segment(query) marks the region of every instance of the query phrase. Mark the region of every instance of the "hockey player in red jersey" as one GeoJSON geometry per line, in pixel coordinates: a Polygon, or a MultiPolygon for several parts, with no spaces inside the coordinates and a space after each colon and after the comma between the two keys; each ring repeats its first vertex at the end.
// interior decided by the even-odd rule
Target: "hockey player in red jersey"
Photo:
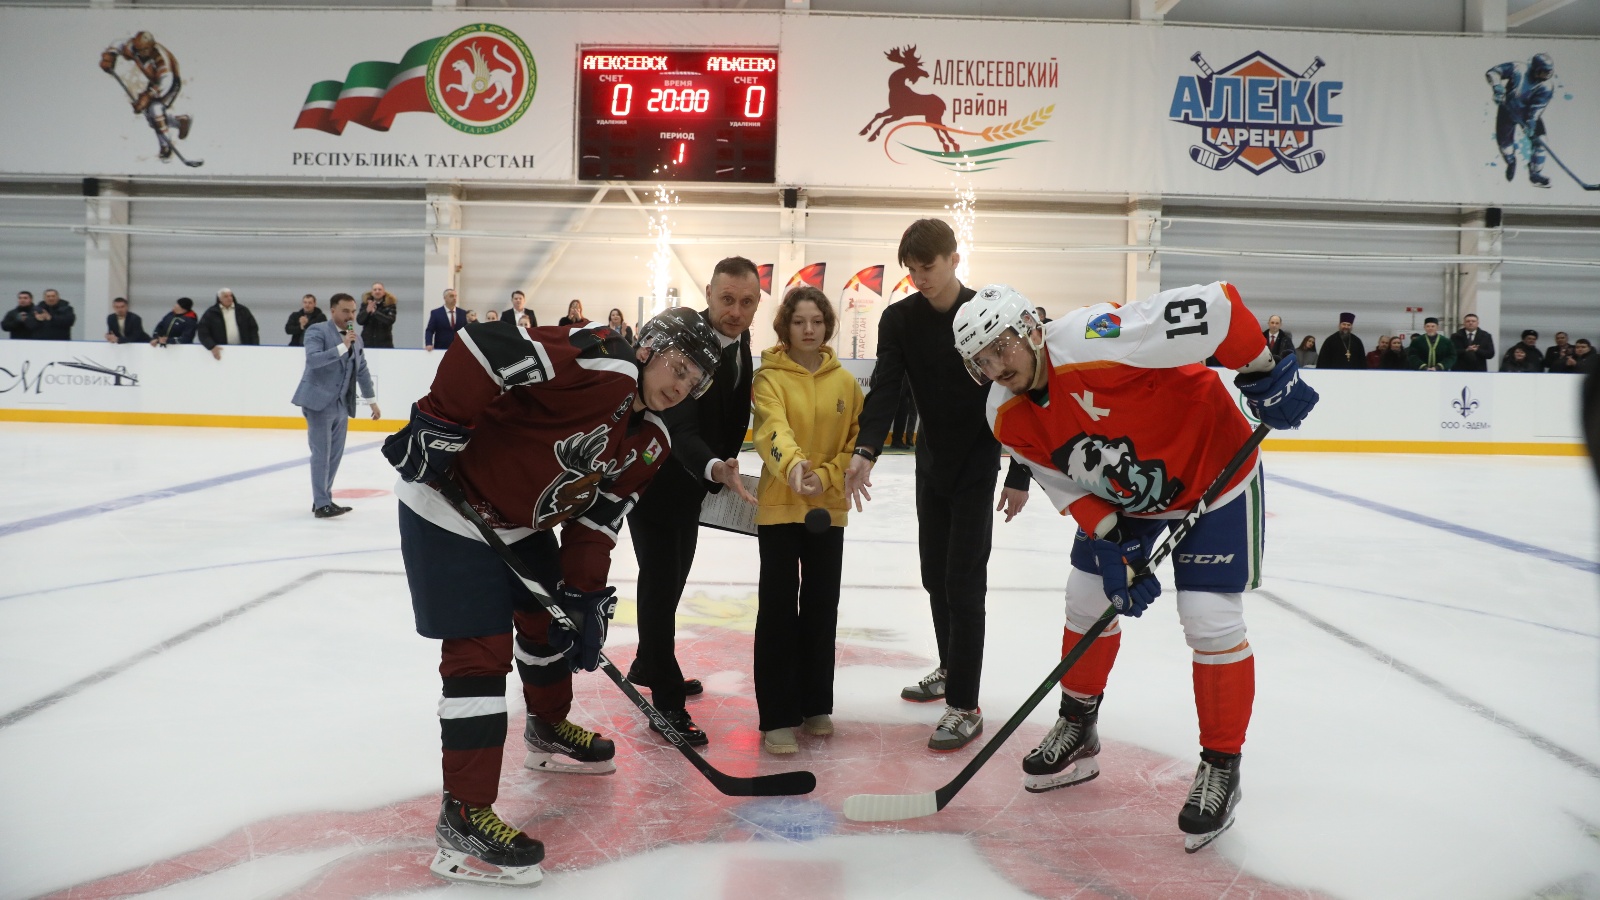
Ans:
{"type": "Polygon", "coordinates": [[[670,434],[656,414],[708,388],[721,348],[702,316],[680,307],[660,314],[641,327],[637,349],[606,326],[513,328],[492,324],[467,325],[443,357],[429,393],[414,405],[409,425],[385,441],[384,453],[402,475],[397,487],[402,547],[418,633],[442,641],[440,717],[444,797],[436,831],[435,873],[453,880],[532,885],[541,879],[542,844],[500,819],[494,812],[508,722],[505,680],[515,659],[526,706],[527,767],[556,772],[604,774],[614,771],[614,743],[570,721],[573,671],[596,669],[616,597],[607,583],[612,548],[626,515],[670,452],[670,434]],[[580,628],[577,637],[559,628],[478,532],[433,485],[450,478],[580,628]]]}
{"type": "MultiPolygon", "coordinates": [[[[1138,616],[1160,593],[1160,584],[1145,562],[1166,528],[1192,508],[1251,435],[1252,428],[1216,374],[1200,363],[1210,357],[1240,373],[1235,382],[1256,416],[1273,428],[1296,428],[1317,400],[1316,392],[1300,380],[1292,354],[1274,365],[1259,326],[1233,286],[1222,282],[1167,291],[1135,303],[1087,306],[1043,325],[1027,299],[1006,285],[988,285],[960,311],[953,325],[957,346],[976,380],[994,382],[988,401],[988,418],[999,441],[1024,462],[1058,508],[1079,525],[1071,556],[1063,655],[1089,630],[1110,601],[1122,616],[1138,616]]],[[[1192,853],[1230,826],[1239,793],[1239,763],[1254,696],[1254,661],[1243,618],[1242,592],[1259,586],[1264,516],[1259,458],[1248,460],[1173,553],[1178,613],[1193,654],[1193,686],[1200,727],[1201,763],[1178,822],[1192,853]]],[[[1122,637],[1119,620],[1113,622],[1062,680],[1060,719],[1023,763],[1026,790],[1039,792],[1089,781],[1099,773],[1098,711],[1122,637]]]]}

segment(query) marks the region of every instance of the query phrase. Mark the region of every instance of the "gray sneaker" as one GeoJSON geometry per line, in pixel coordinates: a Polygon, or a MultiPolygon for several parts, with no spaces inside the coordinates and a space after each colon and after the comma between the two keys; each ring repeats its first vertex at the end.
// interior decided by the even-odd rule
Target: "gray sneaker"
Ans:
{"type": "Polygon", "coordinates": [[[902,699],[913,702],[929,702],[944,699],[946,691],[947,670],[943,668],[937,668],[920,680],[917,684],[904,688],[901,693],[902,699]]]}
{"type": "Polygon", "coordinates": [[[948,705],[928,743],[929,748],[938,751],[951,751],[963,747],[982,732],[983,724],[981,709],[964,710],[948,705]]]}

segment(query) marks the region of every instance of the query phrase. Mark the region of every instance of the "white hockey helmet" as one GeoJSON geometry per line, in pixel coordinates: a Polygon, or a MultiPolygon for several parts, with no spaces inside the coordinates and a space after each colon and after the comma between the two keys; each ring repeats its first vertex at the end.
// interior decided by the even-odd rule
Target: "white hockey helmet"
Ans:
{"type": "Polygon", "coordinates": [[[1042,326],[1030,301],[1012,287],[1002,284],[990,284],[983,287],[976,296],[958,309],[953,324],[956,348],[962,357],[970,374],[981,385],[990,380],[974,360],[979,353],[1010,330],[1022,337],[1028,336],[1036,329],[1042,326]]]}

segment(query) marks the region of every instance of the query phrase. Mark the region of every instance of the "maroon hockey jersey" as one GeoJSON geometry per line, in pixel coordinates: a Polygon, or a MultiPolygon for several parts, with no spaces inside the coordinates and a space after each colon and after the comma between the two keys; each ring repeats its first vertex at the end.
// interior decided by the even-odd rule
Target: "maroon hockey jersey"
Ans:
{"type": "MultiPolygon", "coordinates": [[[[626,516],[671,451],[666,425],[652,412],[633,413],[632,406],[641,372],[630,344],[605,326],[517,328],[498,323],[474,323],[463,328],[442,359],[428,394],[417,402],[423,413],[473,428],[469,444],[455,459],[454,475],[473,505],[510,543],[538,530],[561,529],[562,579],[579,590],[598,590],[607,583],[611,551],[626,516]]],[[[396,493],[413,511],[446,530],[481,540],[481,536],[430,486],[402,482],[396,493]]]]}

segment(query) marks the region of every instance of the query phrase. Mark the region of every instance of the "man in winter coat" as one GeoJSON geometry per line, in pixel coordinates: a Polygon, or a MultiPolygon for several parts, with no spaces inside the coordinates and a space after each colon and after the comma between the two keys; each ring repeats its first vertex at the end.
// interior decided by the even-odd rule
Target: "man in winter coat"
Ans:
{"type": "Polygon", "coordinates": [[[225,288],[218,292],[216,303],[201,316],[197,331],[200,342],[210,351],[215,359],[220,360],[222,355],[221,348],[223,344],[260,345],[258,324],[249,309],[237,301],[232,291],[225,288]]]}
{"type": "Polygon", "coordinates": [[[44,292],[42,304],[34,308],[31,336],[33,340],[48,340],[67,341],[71,340],[71,330],[76,318],[75,312],[69,303],[62,299],[56,289],[48,289],[44,292]]]}
{"type": "Polygon", "coordinates": [[[162,318],[156,327],[153,338],[150,342],[152,346],[165,346],[171,344],[188,344],[193,342],[197,325],[197,316],[192,312],[193,302],[189,297],[178,298],[171,310],[162,318]]]}

